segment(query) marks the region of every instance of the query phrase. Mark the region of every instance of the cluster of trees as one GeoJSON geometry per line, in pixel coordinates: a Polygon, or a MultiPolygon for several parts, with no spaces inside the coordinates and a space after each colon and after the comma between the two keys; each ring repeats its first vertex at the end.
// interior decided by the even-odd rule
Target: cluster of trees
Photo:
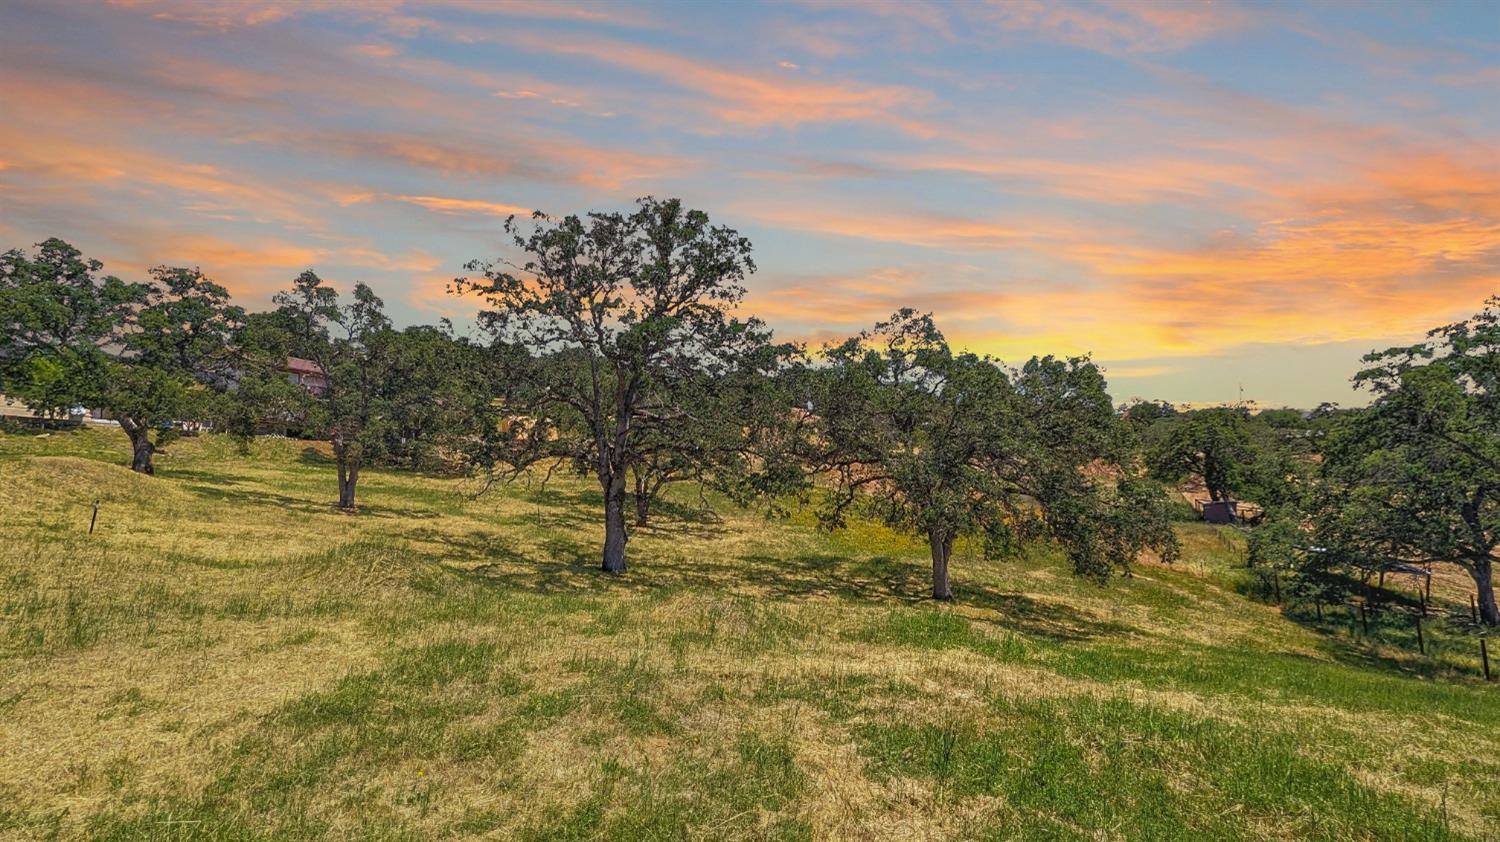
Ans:
{"type": "Polygon", "coordinates": [[[1160,493],[1143,487],[1126,426],[1114,414],[1101,372],[1087,359],[1035,359],[1015,372],[990,359],[952,351],[930,318],[905,310],[866,333],[813,354],[793,343],[776,344],[761,322],[732,316],[754,265],[748,240],[678,202],[642,199],[633,213],[600,213],[506,224],[520,262],[474,263],[456,288],[488,302],[479,320],[501,365],[509,423],[473,453],[491,476],[509,476],[540,463],[570,462],[597,479],[603,496],[603,570],[625,571],[628,495],[635,490],[637,524],[648,518],[651,500],[664,483],[694,478],[741,500],[821,496],[820,519],[829,528],[841,527],[854,506],[930,541],[934,598],[950,599],[949,563],[955,539],[978,538],[990,554],[1007,551],[1027,537],[1049,537],[1065,548],[1079,574],[1103,577],[1149,548],[1171,559],[1177,550],[1160,493]]]}
{"type": "Polygon", "coordinates": [[[631,211],[506,221],[511,260],[472,263],[452,291],[483,300],[477,340],[457,335],[450,324],[394,329],[374,291],[359,283],[346,301],[311,271],[298,276],[267,312],[247,313],[197,269],[158,267],[141,284],[121,281],[59,239],[0,254],[0,390],[43,413],[62,414],[79,405],[107,410],[131,440],[133,469],[151,474],[153,454],[194,422],[246,435],[289,429],[330,442],[337,467],[339,506],[354,510],[360,469],[371,463],[462,468],[499,482],[539,467],[567,466],[598,481],[602,498],[603,570],[624,572],[630,531],[648,524],[663,488],[683,481],[777,511],[790,501],[814,503],[821,524],[835,530],[855,511],[926,539],[931,551],[934,598],[952,598],[949,568],[955,541],[974,541],[991,558],[1040,539],[1062,548],[1077,574],[1103,579],[1148,551],[1170,561],[1178,552],[1162,483],[1197,477],[1214,500],[1253,498],[1271,512],[1255,543],[1262,556],[1316,545],[1317,565],[1355,567],[1377,558],[1458,564],[1475,576],[1485,623],[1499,624],[1490,580],[1500,507],[1500,300],[1470,320],[1436,330],[1426,343],[1373,355],[1357,381],[1376,392],[1370,409],[1252,412],[1236,407],[1182,412],[1167,404],[1138,402],[1115,411],[1102,373],[1088,358],[1037,357],[1017,368],[952,348],[929,316],[905,309],[856,337],[817,349],[776,341],[761,321],[734,315],[754,267],[749,240],[676,201],[646,198],[631,211]],[[313,388],[288,380],[287,360],[310,360],[322,374],[313,388]]]}
{"type": "Polygon", "coordinates": [[[1265,519],[1250,535],[1251,561],[1290,574],[1292,591],[1321,602],[1336,602],[1362,590],[1384,570],[1448,564],[1465,571],[1475,583],[1474,615],[1483,627],[1500,626],[1493,579],[1500,552],[1500,300],[1497,296],[1469,319],[1433,329],[1422,342],[1368,354],[1353,382],[1373,394],[1368,407],[1342,410],[1328,403],[1307,414],[1279,409],[1254,413],[1242,406],[1182,411],[1158,401],[1127,405],[1121,414],[1139,430],[1146,462],[1155,478],[1174,483],[1189,477],[1201,482],[1213,500],[1252,500],[1265,507],[1265,519]]]}
{"type": "Polygon", "coordinates": [[[484,351],[443,326],[395,330],[383,313],[383,302],[361,283],[346,304],[311,271],[299,276],[268,312],[250,313],[231,303],[229,292],[195,268],[155,267],[145,282],[125,283],[60,239],[49,239],[29,254],[16,249],[0,254],[0,391],[45,416],[66,417],[86,407],[105,411],[129,437],[133,471],[154,475],[154,455],[182,433],[210,426],[247,436],[263,431],[298,431],[307,437],[331,441],[337,462],[340,506],[352,510],[360,467],[373,458],[418,466],[486,422],[492,390],[484,351]],[[322,371],[318,388],[291,383],[286,368],[289,357],[311,359],[322,371]]]}
{"type": "Polygon", "coordinates": [[[1338,598],[1391,565],[1454,565],[1469,575],[1475,584],[1475,618],[1484,627],[1500,627],[1493,577],[1500,554],[1500,297],[1494,297],[1473,317],[1431,330],[1423,342],[1369,354],[1354,381],[1374,394],[1372,403],[1360,411],[1337,413],[1317,441],[1317,467],[1285,494],[1251,547],[1260,557],[1289,566],[1301,587],[1320,598],[1338,598]]]}

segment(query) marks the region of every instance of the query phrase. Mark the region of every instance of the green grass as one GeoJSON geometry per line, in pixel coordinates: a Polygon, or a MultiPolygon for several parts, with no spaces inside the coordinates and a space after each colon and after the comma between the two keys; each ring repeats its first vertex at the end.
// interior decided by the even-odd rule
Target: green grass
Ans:
{"type": "MultiPolygon", "coordinates": [[[[804,512],[776,521],[716,501],[716,518],[699,515],[691,492],[630,538],[631,570],[620,578],[596,572],[598,488],[574,477],[497,489],[475,500],[461,480],[370,470],[357,516],[336,512],[328,460],[307,442],[262,439],[247,452],[215,436],[177,442],[160,458],[157,478],[130,475],[118,431],[0,436],[0,839],[506,839],[1500,839],[1500,685],[1479,681],[1473,640],[1434,615],[1423,655],[1405,618],[1379,615],[1367,637],[1341,609],[1270,605],[1244,564],[1242,534],[1183,521],[1184,560],[1171,568],[1148,564],[1104,587],[1073,578],[1050,548],[991,563],[963,545],[954,554],[955,604],[930,602],[923,544],[869,522],[827,535],[804,512]],[[96,498],[100,522],[86,533],[96,498]]],[[[1467,605],[1462,579],[1442,576],[1434,592],[1436,616],[1467,605]]]]}
{"type": "Polygon", "coordinates": [[[1450,839],[1440,814],[1415,811],[1401,801],[1362,784],[1336,763],[1306,755],[1297,741],[1281,733],[1233,726],[1117,698],[1032,702],[996,701],[994,719],[977,723],[871,724],[859,730],[861,748],[872,760],[877,774],[910,776],[933,783],[936,798],[957,800],[982,795],[1000,797],[1007,808],[994,818],[985,834],[1018,839],[1112,832],[1131,838],[1245,838],[1259,833],[1313,839],[1450,839]]]}

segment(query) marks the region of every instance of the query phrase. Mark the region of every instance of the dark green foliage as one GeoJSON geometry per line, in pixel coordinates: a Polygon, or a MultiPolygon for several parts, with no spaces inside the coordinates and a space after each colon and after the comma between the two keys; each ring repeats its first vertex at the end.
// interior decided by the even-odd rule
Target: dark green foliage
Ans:
{"type": "Polygon", "coordinates": [[[1342,419],[1328,437],[1323,473],[1325,486],[1311,503],[1318,538],[1341,562],[1358,569],[1390,561],[1455,564],[1470,574],[1476,584],[1481,622],[1490,627],[1500,626],[1493,585],[1493,568],[1500,555],[1500,298],[1494,298],[1473,318],[1432,330],[1426,342],[1367,355],[1369,367],[1354,380],[1377,395],[1369,409],[1342,419]]]}
{"type": "Polygon", "coordinates": [[[0,321],[6,336],[0,343],[0,388],[18,396],[37,411],[61,415],[78,406],[107,410],[129,437],[133,449],[132,468],[140,473],[154,473],[153,454],[187,422],[209,420],[215,407],[214,393],[230,386],[232,379],[230,340],[244,319],[243,310],[230,304],[228,291],[195,269],[155,267],[148,283],[127,284],[112,276],[98,277],[103,266],[62,241],[53,238],[39,245],[33,258],[15,249],[0,256],[0,321]]]}
{"type": "Polygon", "coordinates": [[[0,255],[0,392],[21,398],[38,411],[66,412],[69,408],[92,399],[89,374],[102,361],[104,349],[116,341],[123,325],[131,318],[150,290],[143,284],[129,284],[112,275],[102,276],[103,266],[99,261],[85,258],[79,250],[55,237],[37,245],[32,256],[17,248],[0,255]]]}
{"type": "Polygon", "coordinates": [[[366,284],[356,284],[350,302],[341,304],[337,293],[310,270],[297,277],[291,290],[276,295],[277,311],[252,317],[241,334],[245,350],[234,428],[244,436],[266,428],[290,429],[331,442],[338,474],[340,508],[354,509],[358,479],[364,465],[381,462],[428,468],[441,465],[443,456],[468,438],[484,436],[495,424],[489,357],[481,349],[453,335],[449,327],[418,326],[396,331],[383,313],[383,303],[366,284]],[[290,384],[285,369],[290,356],[313,362],[319,370],[312,383],[290,384]]]}
{"type": "Polygon", "coordinates": [[[637,526],[646,526],[654,504],[668,484],[693,481],[700,487],[699,501],[705,511],[709,508],[703,490],[717,491],[744,505],[758,499],[768,500],[775,512],[779,493],[802,487],[802,477],[789,451],[792,420],[787,414],[786,379],[782,376],[800,353],[793,345],[772,345],[767,333],[743,349],[724,370],[687,372],[663,384],[672,405],[687,408],[671,424],[649,423],[640,425],[632,448],[630,468],[637,526]]]}
{"type": "Polygon", "coordinates": [[[1149,427],[1159,421],[1177,416],[1179,411],[1174,405],[1166,401],[1150,401],[1142,399],[1133,399],[1121,407],[1120,412],[1121,416],[1135,426],[1143,428],[1149,427]]]}
{"type": "Polygon", "coordinates": [[[1198,411],[1167,420],[1149,453],[1149,460],[1153,473],[1165,480],[1171,481],[1192,475],[1202,479],[1213,501],[1228,500],[1244,485],[1247,466],[1253,457],[1249,435],[1246,430],[1247,414],[1238,408],[1219,408],[1198,411]]]}
{"type": "Polygon", "coordinates": [[[1170,559],[1176,548],[1159,490],[1141,485],[1132,477],[1125,437],[1098,369],[1086,359],[1033,358],[1018,371],[1007,371],[992,359],[952,351],[930,317],[905,309],[871,331],[824,350],[824,364],[801,375],[810,424],[804,459],[815,472],[833,474],[836,484],[819,516],[825,527],[842,527],[851,508],[859,505],[894,527],[927,537],[933,559],[933,598],[951,598],[947,567],[956,538],[976,535],[990,558],[1012,549],[1020,538],[1047,537],[1064,546],[1077,573],[1101,579],[1150,546],[1170,559]]]}
{"type": "Polygon", "coordinates": [[[1193,477],[1202,481],[1212,500],[1250,500],[1270,509],[1287,504],[1296,496],[1319,443],[1320,423],[1304,418],[1301,412],[1288,409],[1265,410],[1254,414],[1244,407],[1219,407],[1157,416],[1148,423],[1134,425],[1141,433],[1147,464],[1156,478],[1170,483],[1193,477]]]}
{"type": "Polygon", "coordinates": [[[770,335],[759,322],[734,320],[727,313],[744,298],[743,279],[755,269],[749,241],[730,228],[710,225],[706,213],[684,208],[680,201],[642,198],[633,214],[597,213],[553,219],[537,213],[527,234],[511,218],[505,226],[524,264],[474,262],[469,268],[483,277],[455,281],[456,291],[478,293],[494,308],[479,315],[506,367],[504,398],[515,417],[500,438],[473,452],[477,462],[494,472],[518,471],[538,462],[565,462],[596,476],[604,496],[605,541],[601,567],[613,573],[625,570],[625,505],[630,472],[635,468],[648,501],[652,487],[676,477],[690,477],[741,451],[742,430],[730,425],[732,404],[710,395],[715,382],[775,361],[765,353],[770,335]]]}

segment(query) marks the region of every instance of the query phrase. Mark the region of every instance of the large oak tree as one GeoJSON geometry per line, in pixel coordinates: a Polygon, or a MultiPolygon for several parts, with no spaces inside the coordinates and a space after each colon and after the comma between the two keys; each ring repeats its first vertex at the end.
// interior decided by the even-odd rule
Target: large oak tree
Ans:
{"type": "Polygon", "coordinates": [[[490,306],[479,318],[509,362],[506,397],[514,416],[498,446],[485,449],[482,462],[514,473],[542,460],[570,460],[594,474],[604,497],[602,569],[617,573],[626,570],[626,513],[631,466],[641,465],[646,440],[657,450],[663,434],[689,422],[694,410],[691,385],[732,372],[767,343],[767,333],[755,320],[737,321],[729,313],[744,297],[743,281],[754,269],[749,241],[730,228],[712,225],[704,212],[685,208],[680,201],[645,198],[630,213],[600,212],[556,218],[534,213],[529,226],[508,219],[506,229],[518,260],[470,263],[471,277],[456,280],[456,291],[481,295],[490,306]]]}
{"type": "Polygon", "coordinates": [[[1491,298],[1481,312],[1466,320],[1432,330],[1424,342],[1367,355],[1368,367],[1354,379],[1376,396],[1368,409],[1345,417],[1328,437],[1322,474],[1330,485],[1320,496],[1316,520],[1319,542],[1352,565],[1368,564],[1370,559],[1453,564],[1465,570],[1475,582],[1480,619],[1486,626],[1500,626],[1493,581],[1495,563],[1500,560],[1500,298],[1491,298]]]}
{"type": "Polygon", "coordinates": [[[108,351],[119,349],[119,338],[149,293],[146,284],[128,283],[113,275],[104,275],[102,262],[88,258],[65,241],[53,237],[37,245],[31,255],[17,248],[0,254],[0,392],[20,399],[36,412],[51,415],[65,414],[77,405],[96,402],[99,375],[108,351]]]}
{"type": "Polygon", "coordinates": [[[155,267],[148,283],[127,283],[113,276],[101,276],[102,265],[61,240],[51,239],[39,245],[33,256],[13,249],[0,257],[0,383],[38,412],[61,415],[77,405],[107,410],[127,435],[132,445],[132,470],[154,474],[153,454],[187,422],[205,419],[212,413],[215,395],[232,383],[231,340],[244,318],[243,310],[231,304],[228,291],[195,269],[155,267]]]}
{"type": "Polygon", "coordinates": [[[822,365],[808,370],[805,410],[811,420],[806,459],[815,472],[831,474],[835,483],[819,516],[827,527],[843,526],[847,513],[857,506],[927,540],[932,560],[932,594],[935,599],[952,599],[949,567],[955,540],[968,535],[982,540],[986,556],[992,558],[1026,537],[1047,536],[1062,545],[1080,574],[1101,578],[1151,546],[1169,558],[1177,552],[1159,491],[1136,483],[1129,473],[1105,468],[1103,463],[1122,459],[1125,423],[1116,418],[1099,369],[1085,359],[1034,358],[1019,371],[1008,371],[991,358],[952,351],[930,317],[907,309],[855,338],[824,349],[822,365]]]}

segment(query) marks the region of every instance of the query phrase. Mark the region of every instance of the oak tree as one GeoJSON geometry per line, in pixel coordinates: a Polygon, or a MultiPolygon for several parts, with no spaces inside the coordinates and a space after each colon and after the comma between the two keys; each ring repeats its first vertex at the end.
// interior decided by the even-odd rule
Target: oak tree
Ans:
{"type": "MultiPolygon", "coordinates": [[[[296,278],[291,289],[275,295],[277,322],[288,338],[285,345],[295,356],[315,363],[323,379],[300,394],[300,419],[306,433],[331,442],[338,478],[338,507],[345,510],[354,510],[358,480],[365,463],[381,454],[390,417],[385,402],[384,335],[392,330],[380,298],[364,283],[357,283],[348,303],[340,303],[338,292],[309,269],[296,278]]],[[[272,377],[286,358],[278,356],[265,361],[272,377]]]]}
{"type": "Polygon", "coordinates": [[[1322,473],[1329,486],[1315,515],[1318,541],[1352,563],[1371,558],[1390,558],[1411,563],[1450,563],[1466,571],[1475,583],[1480,621],[1491,628],[1500,624],[1493,582],[1495,563],[1500,560],[1500,300],[1497,296],[1472,318],[1432,330],[1425,341],[1366,355],[1369,366],[1355,377],[1355,383],[1372,391],[1376,398],[1366,410],[1343,417],[1328,436],[1322,473]]]}
{"type": "Polygon", "coordinates": [[[1034,358],[1019,371],[1009,371],[990,358],[952,351],[930,317],[906,308],[859,336],[823,350],[822,366],[808,370],[805,412],[812,421],[806,459],[813,470],[832,475],[834,485],[818,515],[826,527],[844,526],[848,513],[858,507],[894,526],[925,537],[932,560],[932,594],[935,599],[952,599],[949,570],[955,540],[967,536],[981,540],[986,557],[996,557],[1027,537],[1047,537],[1061,544],[1079,574],[1102,578],[1151,546],[1170,558],[1176,549],[1159,491],[1137,483],[1127,472],[1098,470],[1099,463],[1122,454],[1123,432],[1098,369],[1085,359],[1034,358]]]}
{"type": "Polygon", "coordinates": [[[151,268],[149,283],[126,283],[113,276],[100,276],[102,265],[61,240],[51,239],[39,245],[34,257],[15,250],[0,256],[0,320],[6,331],[0,346],[0,373],[6,387],[39,412],[58,415],[78,405],[106,410],[130,438],[133,471],[154,474],[153,455],[187,423],[205,420],[212,412],[216,396],[232,383],[231,340],[245,314],[230,302],[229,292],[196,269],[163,267],[151,268]]]}
{"type": "Polygon", "coordinates": [[[506,389],[513,420],[500,447],[486,448],[481,460],[490,469],[513,474],[541,461],[565,459],[585,468],[597,479],[603,496],[604,537],[601,567],[614,574],[626,570],[626,511],[631,466],[640,464],[642,443],[656,430],[672,430],[692,414],[687,384],[697,378],[715,378],[735,368],[738,360],[764,343],[765,331],[757,322],[730,317],[744,295],[743,281],[754,269],[749,241],[732,229],[711,224],[706,213],[685,208],[679,200],[639,199],[633,213],[601,212],[552,218],[536,212],[527,226],[507,219],[506,230],[519,261],[476,261],[467,267],[474,276],[455,280],[456,292],[479,294],[489,306],[479,317],[498,349],[512,349],[506,389]]]}

